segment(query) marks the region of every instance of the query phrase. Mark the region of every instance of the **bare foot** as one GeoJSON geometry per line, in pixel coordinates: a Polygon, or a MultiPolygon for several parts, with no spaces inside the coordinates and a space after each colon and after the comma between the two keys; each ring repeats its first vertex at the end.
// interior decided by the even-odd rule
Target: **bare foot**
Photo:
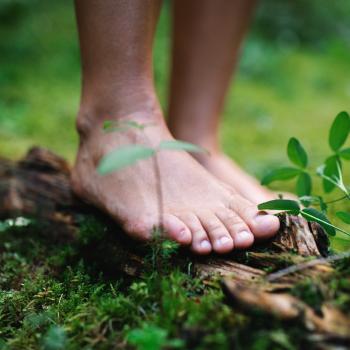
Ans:
{"type": "MultiPolygon", "coordinates": [[[[276,216],[259,214],[255,205],[220,182],[185,152],[173,151],[162,151],[157,155],[160,168],[163,197],[163,228],[168,236],[183,245],[189,245],[193,251],[199,254],[206,254],[210,252],[225,253],[235,248],[248,248],[256,238],[268,238],[275,234],[280,226],[276,216]]],[[[153,227],[158,225],[156,185],[153,164],[154,159],[143,160],[131,166],[105,176],[97,175],[96,168],[102,156],[118,147],[136,143],[154,146],[158,145],[160,141],[172,139],[160,113],[155,111],[151,116],[147,113],[139,113],[123,118],[145,123],[153,122],[153,126],[148,127],[142,132],[134,129],[121,133],[103,133],[102,122],[96,118],[92,128],[79,122],[84,116],[78,117],[81,139],[76,162],[72,175],[72,184],[75,191],[79,196],[97,206],[117,221],[129,235],[142,240],[149,239],[153,227]]]]}
{"type": "Polygon", "coordinates": [[[241,195],[253,203],[259,203],[278,198],[277,194],[265,188],[252,176],[246,172],[232,160],[223,153],[213,152],[209,155],[194,155],[201,164],[212,174],[217,178],[230,186],[241,195]]]}

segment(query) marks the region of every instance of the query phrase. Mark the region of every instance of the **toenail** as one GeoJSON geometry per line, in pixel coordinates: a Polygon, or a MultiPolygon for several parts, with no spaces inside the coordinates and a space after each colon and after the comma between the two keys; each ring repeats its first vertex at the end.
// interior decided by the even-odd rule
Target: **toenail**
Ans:
{"type": "Polygon", "coordinates": [[[262,215],[257,215],[255,219],[255,222],[259,225],[263,226],[267,225],[271,225],[273,218],[273,216],[272,215],[264,214],[262,215]]]}
{"type": "Polygon", "coordinates": [[[220,245],[225,245],[231,241],[229,237],[225,236],[221,237],[219,241],[220,245]]]}
{"type": "Polygon", "coordinates": [[[243,245],[252,242],[254,238],[252,234],[253,233],[251,233],[247,231],[244,231],[237,233],[234,238],[234,241],[236,245],[243,245]]]}
{"type": "Polygon", "coordinates": [[[179,235],[182,239],[184,236],[187,236],[187,230],[186,229],[182,229],[179,234],[179,235]]]}
{"type": "Polygon", "coordinates": [[[208,240],[204,240],[200,243],[200,247],[203,249],[211,249],[211,246],[208,240]]]}

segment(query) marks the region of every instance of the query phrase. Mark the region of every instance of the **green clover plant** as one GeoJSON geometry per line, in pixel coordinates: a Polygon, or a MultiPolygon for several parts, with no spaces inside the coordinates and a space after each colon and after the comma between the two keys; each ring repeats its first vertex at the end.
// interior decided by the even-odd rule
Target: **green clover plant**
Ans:
{"type": "MultiPolygon", "coordinates": [[[[293,166],[283,167],[271,171],[262,178],[261,185],[268,185],[275,181],[296,179],[296,184],[295,191],[299,200],[280,199],[272,200],[258,205],[259,210],[272,210],[281,211],[290,214],[303,216],[307,221],[319,223],[329,235],[335,235],[338,230],[350,236],[350,233],[332,224],[327,217],[328,205],[343,200],[350,199],[349,187],[344,184],[343,177],[343,160],[350,160],[350,148],[343,147],[348,137],[350,130],[350,115],[346,112],[342,110],[335,118],[330,129],[328,141],[332,154],[326,158],[325,162],[316,169],[316,175],[322,178],[323,191],[328,194],[337,188],[344,194],[341,198],[326,202],[321,195],[312,195],[312,179],[308,165],[308,155],[304,148],[296,138],[292,137],[289,141],[287,147],[287,155],[293,166]]],[[[350,213],[340,211],[335,214],[340,220],[346,224],[350,225],[350,213]]]]}

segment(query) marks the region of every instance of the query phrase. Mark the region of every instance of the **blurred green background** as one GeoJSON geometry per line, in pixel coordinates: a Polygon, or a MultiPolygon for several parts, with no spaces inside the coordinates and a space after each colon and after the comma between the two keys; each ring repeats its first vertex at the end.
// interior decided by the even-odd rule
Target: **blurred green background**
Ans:
{"type": "MultiPolygon", "coordinates": [[[[311,155],[313,165],[319,165],[328,154],[327,135],[330,124],[336,114],[342,110],[350,110],[350,2],[346,0],[331,1],[327,0],[265,0],[260,3],[243,49],[240,65],[227,98],[221,131],[224,150],[255,176],[260,176],[270,168],[286,163],[285,146],[291,135],[299,138],[311,155]]],[[[73,5],[73,1],[15,0],[0,0],[0,156],[19,158],[31,145],[40,145],[49,148],[73,161],[77,143],[74,121],[79,102],[80,76],[80,63],[73,5]]],[[[166,111],[170,39],[170,4],[165,1],[157,33],[154,56],[156,86],[163,106],[166,111]]],[[[340,236],[337,246],[346,245],[340,236]]],[[[288,184],[276,188],[290,189],[288,184]]]]}

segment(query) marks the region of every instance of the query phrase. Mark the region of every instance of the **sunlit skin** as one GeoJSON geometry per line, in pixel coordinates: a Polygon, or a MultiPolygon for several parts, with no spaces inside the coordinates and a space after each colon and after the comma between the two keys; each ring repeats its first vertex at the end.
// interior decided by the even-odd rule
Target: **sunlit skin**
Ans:
{"type": "MultiPolygon", "coordinates": [[[[97,175],[96,168],[101,158],[115,148],[136,143],[155,147],[161,140],[171,140],[173,136],[166,125],[158,102],[153,83],[152,44],[161,2],[154,0],[103,1],[77,0],[76,6],[82,61],[82,95],[77,121],[80,143],[72,178],[73,188],[79,196],[103,210],[124,228],[126,234],[141,240],[149,240],[153,226],[159,225],[157,192],[152,159],[143,160],[132,166],[105,176],[97,175]],[[106,119],[118,121],[132,120],[144,124],[151,124],[142,132],[134,128],[122,133],[106,133],[101,129],[106,119]]],[[[255,240],[273,236],[279,228],[279,221],[275,216],[259,213],[255,203],[260,199],[245,198],[237,179],[237,187],[219,180],[189,154],[181,151],[161,151],[157,157],[160,171],[163,196],[162,221],[165,235],[181,244],[189,246],[192,251],[198,254],[206,254],[211,252],[226,253],[236,248],[240,249],[250,247],[255,240]]],[[[232,8],[218,7],[218,11],[231,12],[230,21],[234,20],[235,11],[239,11],[239,31],[243,33],[252,6],[245,6],[243,1],[232,1],[232,8]]],[[[189,129],[197,128],[200,133],[202,123],[217,123],[217,113],[203,116],[203,121],[194,114],[193,121],[189,121],[189,129]]],[[[183,120],[171,110],[176,102],[172,96],[170,107],[170,124],[176,136],[182,138],[175,130],[176,117],[183,126],[183,120]]],[[[227,76],[223,82],[218,79],[218,90],[222,91],[222,96],[216,92],[214,97],[220,99],[219,107],[227,86],[227,76]]],[[[231,61],[235,51],[221,51],[219,55],[231,55],[226,60],[231,61]]],[[[232,176],[246,175],[227,168],[227,172],[232,172],[232,176]]],[[[212,137],[216,139],[216,129],[211,129],[212,137]]],[[[207,88],[202,84],[197,84],[199,89],[207,88]]],[[[206,16],[199,11],[198,17],[206,16]]],[[[222,32],[229,30],[223,25],[222,32]]],[[[172,91],[177,86],[173,82],[172,91]]],[[[179,6],[188,6],[179,2],[179,6]]],[[[238,30],[230,28],[232,33],[238,30]]],[[[203,129],[206,134],[209,129],[203,129]]]]}

